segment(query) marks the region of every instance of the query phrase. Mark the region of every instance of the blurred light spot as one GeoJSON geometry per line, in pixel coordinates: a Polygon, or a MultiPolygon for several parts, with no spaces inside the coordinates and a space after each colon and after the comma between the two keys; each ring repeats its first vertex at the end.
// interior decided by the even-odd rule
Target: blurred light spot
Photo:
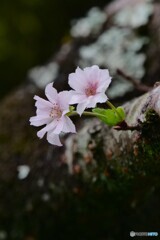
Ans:
{"type": "Polygon", "coordinates": [[[42,196],[42,200],[46,202],[50,200],[50,195],[48,193],[44,193],[42,196]]]}
{"type": "Polygon", "coordinates": [[[74,37],[86,37],[90,35],[91,34],[97,34],[100,30],[103,24],[106,20],[107,18],[106,13],[102,12],[98,7],[94,7],[88,12],[87,17],[81,19],[77,21],[72,22],[71,35],[74,37]]]}
{"type": "Polygon", "coordinates": [[[45,66],[38,66],[32,69],[28,72],[28,76],[31,81],[38,87],[42,89],[49,83],[53,81],[54,81],[58,74],[59,69],[59,65],[53,62],[45,66]]]}
{"type": "Polygon", "coordinates": [[[30,171],[30,167],[26,165],[22,165],[17,167],[18,173],[18,178],[21,179],[25,179],[28,175],[30,171]]]}
{"type": "Polygon", "coordinates": [[[0,240],[5,240],[7,237],[7,233],[5,231],[1,230],[0,231],[0,240]]]}
{"type": "Polygon", "coordinates": [[[41,179],[38,179],[37,184],[40,188],[41,187],[44,185],[44,181],[41,177],[41,179]]]}

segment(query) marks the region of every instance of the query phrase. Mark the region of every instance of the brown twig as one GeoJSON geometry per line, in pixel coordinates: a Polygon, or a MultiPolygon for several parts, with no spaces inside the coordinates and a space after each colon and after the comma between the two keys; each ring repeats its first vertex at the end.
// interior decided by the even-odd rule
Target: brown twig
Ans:
{"type": "Polygon", "coordinates": [[[139,124],[135,126],[129,126],[125,120],[123,121],[113,128],[116,130],[121,130],[128,131],[126,130],[134,131],[135,130],[140,131],[141,130],[141,126],[139,124]]]}
{"type": "Polygon", "coordinates": [[[134,79],[130,76],[125,73],[120,69],[117,69],[117,74],[119,75],[128,81],[132,83],[137,90],[143,92],[147,92],[151,90],[152,88],[146,85],[140,83],[136,80],[134,79]]]}

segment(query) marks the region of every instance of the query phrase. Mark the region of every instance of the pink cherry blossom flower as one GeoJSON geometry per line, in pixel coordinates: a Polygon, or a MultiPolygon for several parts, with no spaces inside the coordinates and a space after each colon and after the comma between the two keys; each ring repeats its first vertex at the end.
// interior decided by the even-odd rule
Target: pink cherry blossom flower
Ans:
{"type": "Polygon", "coordinates": [[[106,96],[105,92],[109,85],[111,81],[111,78],[107,69],[101,69],[96,65],[95,65],[91,67],[87,67],[83,70],[78,67],[74,73],[69,74],[69,85],[75,90],[71,90],[72,96],[70,103],[70,104],[74,104],[78,103],[77,108],[77,112],[81,115],[83,112],[85,108],[93,108],[95,107],[97,103],[102,103],[106,101],[107,101],[108,97],[106,96]]]}
{"type": "Polygon", "coordinates": [[[45,89],[45,93],[49,101],[46,100],[39,97],[40,96],[35,96],[34,98],[36,101],[35,106],[37,107],[36,116],[30,118],[30,124],[34,126],[36,126],[47,125],[39,131],[38,130],[37,135],[40,139],[41,138],[47,133],[47,138],[48,142],[55,145],[62,146],[62,145],[59,138],[59,134],[62,132],[66,133],[70,132],[74,133],[76,132],[75,127],[71,120],[70,119],[66,114],[70,111],[69,108],[70,92],[68,91],[63,91],[59,93],[58,94],[56,89],[52,87],[52,83],[51,83],[47,85],[45,89]]]}

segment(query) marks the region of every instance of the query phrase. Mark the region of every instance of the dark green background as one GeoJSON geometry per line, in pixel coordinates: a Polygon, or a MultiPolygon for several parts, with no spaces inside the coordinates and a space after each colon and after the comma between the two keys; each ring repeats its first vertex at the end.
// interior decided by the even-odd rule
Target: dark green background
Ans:
{"type": "Polygon", "coordinates": [[[27,70],[33,66],[45,63],[54,53],[62,43],[69,35],[70,20],[74,18],[78,18],[85,15],[88,9],[93,6],[99,6],[103,7],[109,1],[101,0],[83,0],[79,1],[69,0],[1,0],[0,3],[0,81],[1,79],[0,97],[4,96],[9,91],[25,80],[27,70]]]}

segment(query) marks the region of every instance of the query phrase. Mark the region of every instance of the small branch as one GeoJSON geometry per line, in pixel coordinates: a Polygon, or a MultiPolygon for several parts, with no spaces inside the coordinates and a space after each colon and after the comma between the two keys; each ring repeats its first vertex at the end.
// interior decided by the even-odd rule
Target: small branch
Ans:
{"type": "Polygon", "coordinates": [[[123,72],[122,70],[118,69],[117,70],[117,74],[119,75],[128,81],[132,83],[137,90],[143,92],[147,92],[151,90],[152,90],[152,88],[146,85],[140,83],[136,80],[134,79],[130,76],[123,72]]]}
{"type": "Polygon", "coordinates": [[[129,126],[126,122],[125,120],[123,121],[113,128],[116,130],[123,130],[128,131],[126,130],[134,131],[135,130],[140,131],[141,130],[141,126],[139,125],[133,126],[129,126]]]}

